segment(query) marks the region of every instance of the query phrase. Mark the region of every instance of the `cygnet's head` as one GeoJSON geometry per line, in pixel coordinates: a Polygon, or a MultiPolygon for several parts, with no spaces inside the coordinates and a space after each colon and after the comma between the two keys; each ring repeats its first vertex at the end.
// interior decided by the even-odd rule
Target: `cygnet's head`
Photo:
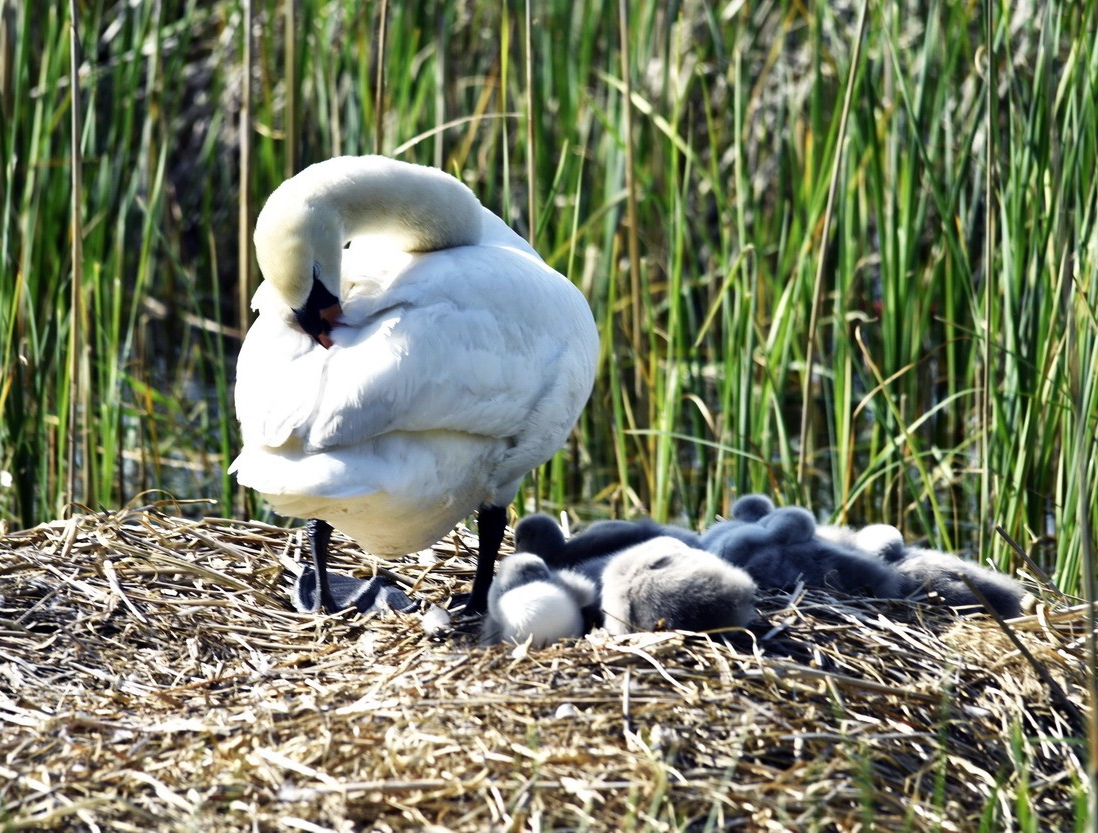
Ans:
{"type": "Polygon", "coordinates": [[[501,595],[518,586],[532,582],[550,580],[551,573],[544,560],[536,554],[526,551],[518,551],[500,560],[489,594],[489,602],[492,597],[501,595]]]}
{"type": "Polygon", "coordinates": [[[772,502],[767,496],[760,494],[749,494],[741,497],[734,502],[731,508],[731,516],[736,520],[755,523],[775,510],[772,502]]]}
{"type": "Polygon", "coordinates": [[[871,524],[857,531],[854,538],[854,543],[857,548],[886,562],[893,563],[902,559],[905,554],[905,546],[902,533],[894,526],[887,524],[871,524]]]}
{"type": "Polygon", "coordinates": [[[757,524],[770,531],[771,540],[776,544],[786,545],[810,542],[816,534],[817,526],[814,518],[809,511],[800,507],[789,506],[778,509],[759,520],[757,524]]]}
{"type": "Polygon", "coordinates": [[[565,547],[566,541],[560,526],[550,517],[544,514],[534,514],[521,519],[515,527],[514,540],[516,553],[533,553],[551,564],[565,547]]]}

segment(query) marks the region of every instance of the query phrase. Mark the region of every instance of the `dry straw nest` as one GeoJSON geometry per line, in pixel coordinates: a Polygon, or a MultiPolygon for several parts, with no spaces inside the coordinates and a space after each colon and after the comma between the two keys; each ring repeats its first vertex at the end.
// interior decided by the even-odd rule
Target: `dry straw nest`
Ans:
{"type": "MultiPolygon", "coordinates": [[[[586,639],[541,650],[479,646],[473,624],[429,637],[416,617],[313,616],[290,611],[286,593],[303,554],[300,531],[224,519],[189,520],[162,506],[84,516],[0,537],[0,829],[131,830],[478,830],[511,829],[962,830],[1017,826],[1027,814],[1039,829],[1067,830],[1086,789],[1083,763],[1085,612],[1046,609],[1010,624],[1015,643],[997,621],[926,604],[851,601],[813,591],[764,597],[759,627],[720,638],[666,632],[586,639]]],[[[472,576],[469,534],[459,529],[433,552],[387,566],[424,598],[440,601],[472,576]]],[[[334,568],[368,572],[370,563],[337,536],[334,568]]]]}

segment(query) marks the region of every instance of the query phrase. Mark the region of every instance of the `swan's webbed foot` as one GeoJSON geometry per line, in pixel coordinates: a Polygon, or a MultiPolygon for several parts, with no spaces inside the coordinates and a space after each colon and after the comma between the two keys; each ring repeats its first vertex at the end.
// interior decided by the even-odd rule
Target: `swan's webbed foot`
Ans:
{"type": "Polygon", "coordinates": [[[370,613],[391,610],[399,612],[411,612],[419,607],[415,601],[384,577],[376,576],[369,579],[361,579],[337,573],[326,574],[329,588],[329,601],[322,605],[318,603],[317,573],[314,568],[306,567],[291,591],[292,605],[300,612],[321,612],[334,613],[352,606],[363,613],[370,613]]]}
{"type": "Polygon", "coordinates": [[[454,593],[445,604],[448,612],[452,614],[462,614],[472,612],[469,605],[472,595],[470,592],[454,593]]]}
{"type": "Polygon", "coordinates": [[[332,529],[331,525],[321,519],[310,519],[305,526],[314,568],[306,568],[296,582],[291,594],[293,606],[300,612],[323,612],[334,613],[351,606],[366,614],[386,609],[405,612],[415,609],[417,605],[404,592],[379,575],[369,579],[360,579],[340,574],[330,574],[327,569],[327,555],[332,529]]]}

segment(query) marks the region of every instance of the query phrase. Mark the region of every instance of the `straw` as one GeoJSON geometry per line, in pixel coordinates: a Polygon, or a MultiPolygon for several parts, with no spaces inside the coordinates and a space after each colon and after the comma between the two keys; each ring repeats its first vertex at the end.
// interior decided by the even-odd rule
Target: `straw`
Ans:
{"type": "MultiPolygon", "coordinates": [[[[291,611],[287,595],[303,555],[301,532],[259,523],[177,517],[167,505],[77,517],[0,537],[0,816],[6,829],[86,830],[617,829],[865,829],[950,830],[1017,826],[1019,812],[1038,819],[1040,829],[1070,829],[1086,773],[1071,728],[1074,718],[1041,680],[1046,674],[1072,703],[1083,704],[1086,609],[1047,610],[1011,622],[1010,639],[993,620],[926,604],[845,599],[810,589],[760,598],[760,623],[722,637],[671,632],[614,637],[599,632],[541,650],[479,645],[473,622],[429,637],[414,616],[313,615],[291,611]]],[[[474,570],[469,532],[461,527],[429,552],[383,564],[431,603],[466,588],[474,570]]],[[[368,575],[377,565],[337,534],[331,568],[368,575]]]]}

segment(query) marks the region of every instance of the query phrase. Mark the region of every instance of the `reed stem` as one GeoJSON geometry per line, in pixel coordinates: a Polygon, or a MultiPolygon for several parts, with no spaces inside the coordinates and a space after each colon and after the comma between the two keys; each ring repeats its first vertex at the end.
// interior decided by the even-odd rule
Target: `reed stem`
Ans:
{"type": "Polygon", "coordinates": [[[374,152],[380,154],[384,152],[386,100],[385,89],[386,80],[387,40],[389,4],[387,0],[381,0],[380,7],[377,40],[378,44],[375,83],[375,99],[374,152]]]}
{"type": "Polygon", "coordinates": [[[296,45],[297,40],[296,21],[296,0],[284,0],[283,14],[284,26],[284,49],[285,55],[283,63],[285,79],[286,98],[285,115],[283,120],[285,140],[284,163],[284,176],[287,180],[296,174],[296,157],[298,140],[297,131],[297,68],[296,45]]]}
{"type": "MultiPolygon", "coordinates": [[[[800,484],[805,482],[811,424],[815,409],[812,396],[812,384],[820,316],[825,288],[825,273],[831,226],[846,146],[847,128],[866,27],[868,0],[862,1],[846,82],[846,87],[834,152],[834,156],[821,232],[805,351],[805,365],[802,378],[802,399],[797,479],[800,484]]],[[[811,493],[805,493],[802,499],[811,504],[811,493]]]]}
{"type": "Polygon", "coordinates": [[[251,199],[252,163],[252,42],[253,13],[252,0],[241,0],[243,36],[242,89],[239,119],[239,148],[238,235],[238,324],[241,337],[247,332],[250,321],[250,303],[253,290],[251,275],[251,199]]]}
{"type": "Polygon", "coordinates": [[[71,512],[77,503],[86,502],[89,495],[91,478],[87,427],[89,394],[86,373],[86,315],[84,307],[83,203],[82,114],[79,75],[81,53],[79,35],[79,13],[76,0],[70,0],[70,62],[71,120],[70,124],[71,194],[71,256],[72,262],[70,335],[68,376],[70,385],[69,402],[69,428],[67,440],[67,511],[71,512]]]}

